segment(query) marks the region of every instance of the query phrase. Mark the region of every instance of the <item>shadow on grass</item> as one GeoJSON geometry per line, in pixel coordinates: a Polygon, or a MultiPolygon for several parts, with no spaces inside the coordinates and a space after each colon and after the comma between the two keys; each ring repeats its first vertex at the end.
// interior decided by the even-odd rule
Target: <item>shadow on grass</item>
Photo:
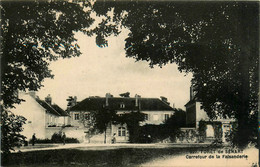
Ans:
{"type": "Polygon", "coordinates": [[[53,150],[37,151],[29,152],[25,152],[13,153],[7,158],[2,161],[4,166],[35,166],[39,167],[44,166],[44,167],[53,166],[74,166],[111,166],[115,167],[122,166],[136,166],[154,159],[183,154],[191,151],[200,150],[200,148],[120,148],[113,150],[79,150],[75,149],[53,150]]]}

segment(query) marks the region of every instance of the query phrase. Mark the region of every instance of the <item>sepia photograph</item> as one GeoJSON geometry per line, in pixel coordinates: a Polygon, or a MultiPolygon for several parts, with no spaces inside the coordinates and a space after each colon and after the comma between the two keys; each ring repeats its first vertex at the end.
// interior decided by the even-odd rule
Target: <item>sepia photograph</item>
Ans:
{"type": "Polygon", "coordinates": [[[259,1],[218,1],[134,0],[0,0],[0,17],[1,23],[0,38],[1,86],[0,105],[1,115],[1,166],[7,167],[121,167],[259,167],[259,143],[260,117],[258,107],[260,103],[259,64],[259,1]]]}

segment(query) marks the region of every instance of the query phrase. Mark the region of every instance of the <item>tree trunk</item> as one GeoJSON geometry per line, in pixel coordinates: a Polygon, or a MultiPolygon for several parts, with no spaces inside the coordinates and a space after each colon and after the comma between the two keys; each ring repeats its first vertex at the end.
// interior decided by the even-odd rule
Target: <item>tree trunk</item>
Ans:
{"type": "Polygon", "coordinates": [[[241,67],[240,65],[241,73],[241,79],[240,98],[240,102],[237,114],[238,127],[235,142],[240,148],[245,147],[248,143],[251,130],[252,127],[249,126],[249,90],[250,92],[249,85],[249,68],[248,51],[245,50],[247,50],[244,46],[242,50],[241,48],[241,67]]]}
{"type": "Polygon", "coordinates": [[[106,144],[106,132],[107,128],[106,127],[104,134],[104,144],[106,144]]]}
{"type": "Polygon", "coordinates": [[[241,48],[239,60],[240,66],[240,82],[241,84],[239,92],[240,99],[240,103],[238,109],[236,119],[237,117],[238,124],[237,133],[235,136],[234,142],[237,146],[241,148],[246,147],[249,141],[250,136],[252,136],[252,127],[250,127],[249,119],[250,107],[249,109],[250,95],[250,83],[249,72],[250,64],[249,59],[251,52],[252,46],[250,46],[250,28],[249,30],[251,24],[250,20],[247,15],[252,16],[250,12],[250,8],[243,4],[242,6],[241,4],[241,9],[240,16],[241,22],[240,33],[240,48],[241,48]]]}

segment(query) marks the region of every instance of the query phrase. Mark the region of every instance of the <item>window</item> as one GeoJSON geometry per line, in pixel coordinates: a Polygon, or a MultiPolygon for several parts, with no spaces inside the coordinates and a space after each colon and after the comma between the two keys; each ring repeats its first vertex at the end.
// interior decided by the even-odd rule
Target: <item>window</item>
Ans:
{"type": "Polygon", "coordinates": [[[118,136],[126,136],[126,132],[125,127],[119,127],[118,130],[118,136]]]}
{"type": "Polygon", "coordinates": [[[74,120],[79,120],[79,114],[77,113],[78,114],[74,114],[74,120]]]}
{"type": "Polygon", "coordinates": [[[165,120],[168,120],[170,116],[169,114],[164,114],[165,118],[165,120]]]}
{"type": "Polygon", "coordinates": [[[85,113],[84,117],[85,115],[84,119],[85,117],[85,120],[89,120],[90,118],[90,114],[89,113],[85,113]]]}
{"type": "Polygon", "coordinates": [[[144,114],[144,120],[148,120],[148,114],[144,114]]]}
{"type": "Polygon", "coordinates": [[[125,104],[123,103],[121,103],[120,106],[120,108],[125,108],[125,104]]]}

